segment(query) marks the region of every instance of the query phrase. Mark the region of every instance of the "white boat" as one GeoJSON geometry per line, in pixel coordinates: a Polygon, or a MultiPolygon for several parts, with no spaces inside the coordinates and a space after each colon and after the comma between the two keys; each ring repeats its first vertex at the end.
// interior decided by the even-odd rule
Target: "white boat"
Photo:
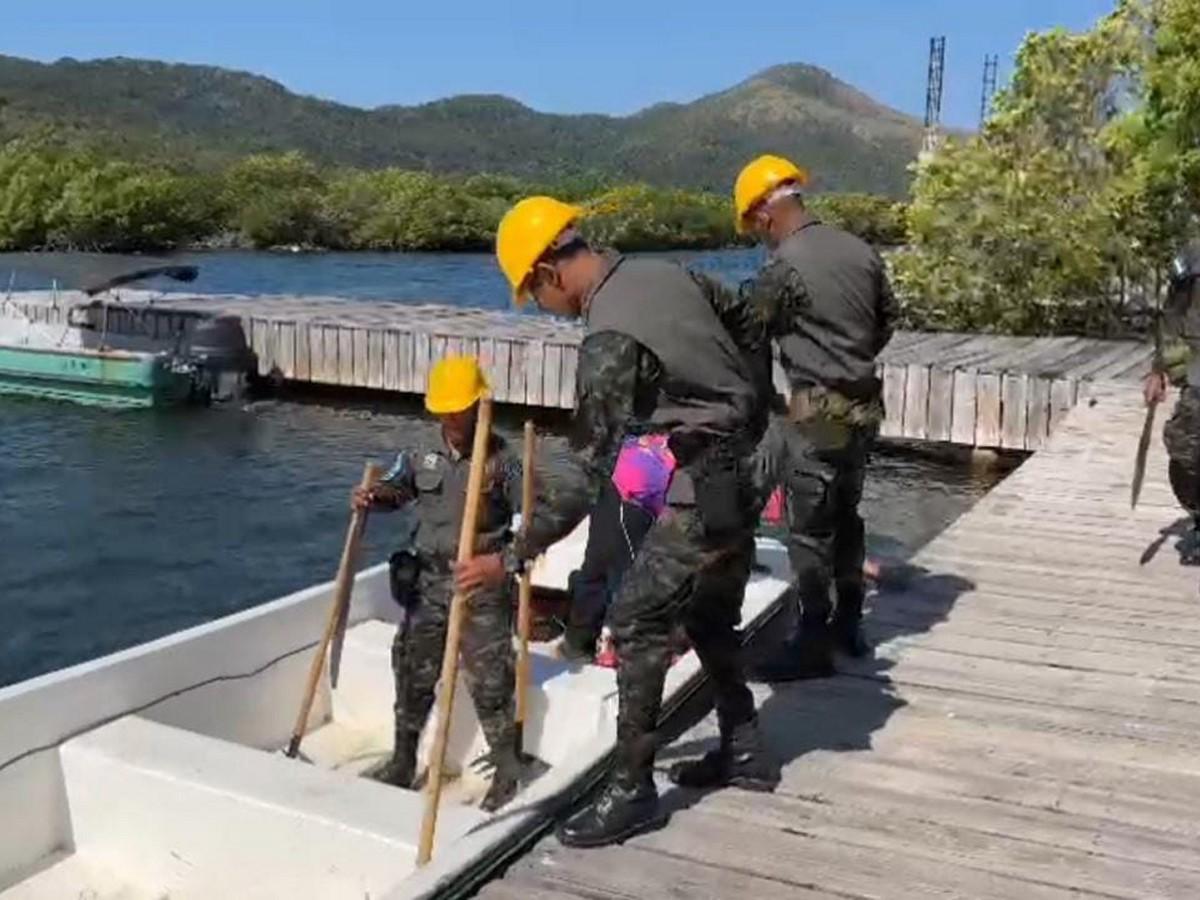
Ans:
{"type": "MultiPolygon", "coordinates": [[[[535,645],[526,750],[542,761],[511,805],[490,816],[465,802],[483,791],[468,766],[483,744],[465,686],[456,691],[447,766],[461,777],[444,792],[433,861],[419,870],[414,860],[425,795],[359,777],[390,752],[393,695],[390,650],[397,610],[388,593],[386,564],[357,575],[337,691],[322,683],[299,761],[284,756],[314,648],[328,612],[333,583],[320,584],[243,612],[96,660],[0,689],[0,896],[4,900],[250,898],[409,898],[466,891],[501,858],[538,831],[552,814],[594,783],[614,745],[616,707],[615,676],[610,669],[561,663],[547,645],[535,645]]],[[[776,541],[759,540],[758,561],[770,571],[755,575],[747,592],[743,625],[764,621],[786,587],[787,555],[776,541]]],[[[582,556],[585,525],[549,552],[534,572],[535,586],[559,590],[582,556]]],[[[665,693],[668,708],[699,684],[700,664],[689,652],[669,672],[665,693]]]]}

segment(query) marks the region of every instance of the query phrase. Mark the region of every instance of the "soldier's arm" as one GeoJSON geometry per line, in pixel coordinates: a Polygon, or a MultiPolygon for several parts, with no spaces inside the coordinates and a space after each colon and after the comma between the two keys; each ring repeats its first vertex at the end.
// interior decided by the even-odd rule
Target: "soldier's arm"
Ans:
{"type": "Polygon", "coordinates": [[[370,491],[371,508],[382,510],[393,510],[401,508],[413,500],[416,496],[415,479],[415,469],[411,453],[400,452],[390,468],[370,491]]]}
{"type": "Polygon", "coordinates": [[[785,261],[777,259],[765,265],[754,277],[742,282],[738,290],[739,299],[757,318],[764,330],[767,338],[780,337],[791,331],[800,314],[811,302],[806,283],[798,270],[785,261]]]}
{"type": "Polygon", "coordinates": [[[752,357],[756,355],[770,342],[765,322],[746,296],[739,291],[732,290],[720,281],[703,273],[689,270],[689,274],[702,291],[723,325],[740,349],[752,357]]]}
{"type": "Polygon", "coordinates": [[[874,351],[878,355],[886,346],[894,334],[900,313],[900,308],[889,278],[886,266],[882,258],[876,255],[878,268],[877,323],[876,341],[874,351]]]}
{"type": "Polygon", "coordinates": [[[540,456],[537,471],[537,502],[527,530],[514,541],[513,553],[520,559],[531,559],[574,529],[589,512],[604,481],[610,478],[621,443],[632,422],[647,411],[644,405],[652,400],[661,372],[657,358],[633,339],[618,332],[607,331],[590,335],[581,343],[577,368],[576,401],[568,452],[540,456]]]}

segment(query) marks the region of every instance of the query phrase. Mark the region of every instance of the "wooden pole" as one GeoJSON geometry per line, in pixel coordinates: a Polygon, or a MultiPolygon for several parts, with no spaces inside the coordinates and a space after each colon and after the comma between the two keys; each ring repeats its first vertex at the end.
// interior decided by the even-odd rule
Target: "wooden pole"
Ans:
{"type": "MultiPolygon", "coordinates": [[[[531,606],[532,594],[531,572],[528,566],[520,578],[518,609],[518,632],[519,646],[516,669],[516,709],[515,716],[518,754],[523,753],[524,727],[527,719],[530,670],[529,641],[531,628],[532,610],[531,606]]],[[[533,469],[535,442],[533,421],[526,421],[524,426],[522,500],[522,532],[527,534],[532,517],[534,504],[534,480],[533,469]]]]}
{"type": "MultiPolygon", "coordinates": [[[[358,552],[366,519],[366,510],[355,509],[352,513],[336,578],[332,603],[324,632],[313,658],[301,706],[286,753],[288,757],[294,758],[298,754],[301,742],[304,736],[329,646],[348,608],[352,590],[358,552]]],[[[369,489],[377,482],[382,473],[381,467],[369,461],[364,467],[363,475],[359,487],[369,489]]]]}
{"type": "MultiPolygon", "coordinates": [[[[462,627],[469,598],[456,591],[452,597],[439,685],[437,727],[427,775],[425,808],[420,833],[417,858],[418,867],[425,865],[431,859],[442,787],[442,776],[457,677],[458,658],[462,627]]],[[[465,562],[473,557],[477,520],[491,428],[492,412],[491,398],[486,395],[480,399],[471,458],[464,512],[461,524],[457,558],[458,563],[465,562]]]]}

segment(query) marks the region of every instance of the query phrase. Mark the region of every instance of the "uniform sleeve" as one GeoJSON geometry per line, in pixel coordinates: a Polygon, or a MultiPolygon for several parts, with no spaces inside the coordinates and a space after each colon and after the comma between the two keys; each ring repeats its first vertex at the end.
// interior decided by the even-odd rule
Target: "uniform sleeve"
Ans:
{"type": "Polygon", "coordinates": [[[874,352],[878,354],[884,349],[893,336],[899,319],[899,305],[889,278],[886,265],[880,256],[876,255],[878,267],[878,279],[877,338],[874,352]]]}
{"type": "Polygon", "coordinates": [[[1185,337],[1185,325],[1191,303],[1191,290],[1175,288],[1169,292],[1158,319],[1153,370],[1166,375],[1174,384],[1181,384],[1186,378],[1186,373],[1191,357],[1191,349],[1185,337]]]}
{"type": "Polygon", "coordinates": [[[411,452],[403,451],[397,455],[392,465],[379,481],[374,490],[374,506],[383,509],[397,509],[412,501],[416,497],[415,476],[415,467],[411,452]]]}
{"type": "Polygon", "coordinates": [[[572,531],[589,512],[603,482],[611,476],[621,442],[633,423],[646,415],[656,393],[662,369],[653,354],[629,336],[611,330],[588,335],[580,345],[576,385],[576,409],[571,430],[569,452],[540,459],[536,476],[538,501],[528,529],[514,544],[518,557],[530,559],[572,531]]]}
{"type": "Polygon", "coordinates": [[[758,319],[768,338],[784,336],[792,329],[794,323],[811,303],[807,286],[800,272],[784,260],[776,259],[765,265],[756,276],[741,283],[738,294],[741,301],[758,319]]]}
{"type": "Polygon", "coordinates": [[[764,320],[759,316],[747,297],[740,292],[731,289],[718,280],[700,272],[688,271],[691,277],[701,289],[726,330],[741,350],[751,356],[757,355],[770,341],[764,320]]]}

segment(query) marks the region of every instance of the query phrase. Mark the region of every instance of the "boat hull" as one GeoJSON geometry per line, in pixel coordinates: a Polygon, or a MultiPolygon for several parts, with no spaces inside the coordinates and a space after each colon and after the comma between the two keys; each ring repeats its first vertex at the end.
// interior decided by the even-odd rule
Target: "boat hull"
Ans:
{"type": "Polygon", "coordinates": [[[192,396],[193,380],[190,371],[176,369],[169,354],[74,349],[66,350],[0,345],[0,393],[113,408],[140,408],[175,405],[186,401],[192,396]]]}

